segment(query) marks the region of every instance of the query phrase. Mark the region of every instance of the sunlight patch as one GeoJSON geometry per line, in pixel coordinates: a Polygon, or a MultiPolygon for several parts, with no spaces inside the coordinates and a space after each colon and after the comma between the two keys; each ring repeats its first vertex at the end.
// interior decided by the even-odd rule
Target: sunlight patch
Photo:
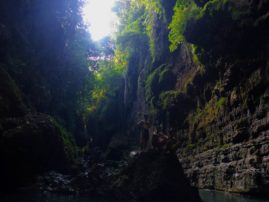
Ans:
{"type": "Polygon", "coordinates": [[[112,9],[114,5],[115,1],[116,0],[85,0],[85,4],[82,10],[82,13],[83,19],[87,26],[93,40],[96,41],[101,39],[107,36],[110,36],[115,30],[117,18],[115,13],[113,13],[112,9]]]}

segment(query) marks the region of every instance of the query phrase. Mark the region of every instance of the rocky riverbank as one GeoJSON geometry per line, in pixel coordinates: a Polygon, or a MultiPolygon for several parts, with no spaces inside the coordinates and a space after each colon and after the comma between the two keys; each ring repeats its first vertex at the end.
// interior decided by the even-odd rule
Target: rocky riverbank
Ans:
{"type": "Polygon", "coordinates": [[[134,201],[143,202],[158,201],[162,202],[187,201],[191,202],[200,201],[199,195],[197,189],[191,187],[186,177],[184,176],[183,171],[176,157],[171,154],[165,154],[153,151],[149,151],[141,154],[133,159],[129,159],[128,161],[100,161],[93,164],[88,164],[91,162],[84,162],[83,168],[79,174],[74,176],[59,174],[61,173],[51,172],[39,177],[37,185],[41,191],[55,192],[77,194],[87,194],[91,196],[95,196],[116,199],[119,201],[134,201]]]}

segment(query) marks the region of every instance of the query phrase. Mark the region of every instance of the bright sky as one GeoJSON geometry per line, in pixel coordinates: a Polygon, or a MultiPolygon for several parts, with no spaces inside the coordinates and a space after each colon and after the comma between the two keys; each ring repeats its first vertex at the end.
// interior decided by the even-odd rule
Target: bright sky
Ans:
{"type": "Polygon", "coordinates": [[[83,15],[83,19],[86,24],[89,25],[89,30],[91,34],[91,36],[94,41],[98,41],[104,37],[111,35],[115,29],[115,23],[117,18],[115,14],[112,10],[113,6],[114,6],[115,0],[85,0],[85,5],[82,10],[83,15]]]}

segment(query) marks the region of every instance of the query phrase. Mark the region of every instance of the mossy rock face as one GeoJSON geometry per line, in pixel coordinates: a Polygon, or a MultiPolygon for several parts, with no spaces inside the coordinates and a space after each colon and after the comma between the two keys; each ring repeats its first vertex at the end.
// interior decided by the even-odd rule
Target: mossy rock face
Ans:
{"type": "Polygon", "coordinates": [[[212,51],[212,54],[217,55],[239,55],[255,55],[256,52],[263,49],[263,45],[267,38],[266,28],[268,27],[268,18],[264,17],[266,12],[265,10],[269,8],[269,3],[265,1],[251,1],[243,0],[239,1],[235,0],[212,0],[208,1],[200,0],[194,0],[200,7],[201,5],[199,18],[190,20],[186,23],[186,27],[184,33],[187,42],[195,44],[201,48],[203,48],[207,51],[212,51]],[[242,48],[247,44],[248,48],[242,48]]]}
{"type": "Polygon", "coordinates": [[[29,114],[22,118],[10,118],[2,122],[2,128],[3,132],[0,138],[0,178],[1,176],[0,188],[11,188],[17,185],[31,181],[36,175],[49,170],[56,170],[64,172],[67,171],[74,160],[75,154],[75,146],[71,139],[50,116],[43,114],[29,114]]]}
{"type": "Polygon", "coordinates": [[[216,98],[218,97],[214,97],[206,103],[202,108],[197,108],[193,115],[191,113],[188,119],[190,120],[188,120],[193,126],[197,124],[197,128],[200,129],[205,127],[213,123],[216,119],[223,111],[225,107],[227,102],[227,98],[226,97],[222,97],[216,98]]]}
{"type": "Polygon", "coordinates": [[[171,90],[174,88],[176,82],[176,78],[171,69],[171,66],[163,64],[153,71],[148,77],[146,81],[146,99],[148,102],[154,98],[158,98],[161,93],[162,92],[166,91],[171,90]]]}
{"type": "Polygon", "coordinates": [[[166,110],[174,107],[178,104],[178,101],[181,94],[177,91],[165,91],[167,92],[163,92],[160,96],[162,109],[166,110]]]}
{"type": "Polygon", "coordinates": [[[25,115],[27,111],[27,108],[23,101],[21,92],[15,83],[7,72],[0,66],[0,119],[4,117],[15,117],[25,115]]]}

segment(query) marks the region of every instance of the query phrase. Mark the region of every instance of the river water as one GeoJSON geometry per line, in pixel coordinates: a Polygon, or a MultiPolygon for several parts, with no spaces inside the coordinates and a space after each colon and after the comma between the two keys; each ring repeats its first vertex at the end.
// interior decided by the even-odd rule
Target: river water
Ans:
{"type": "Polygon", "coordinates": [[[34,192],[36,191],[31,192],[27,191],[22,191],[24,192],[19,192],[0,197],[0,201],[3,202],[113,202],[104,199],[100,199],[92,198],[88,196],[80,196],[70,195],[60,194],[48,193],[34,192]]]}
{"type": "MultiPolygon", "coordinates": [[[[112,202],[111,200],[103,199],[95,199],[88,196],[82,196],[66,195],[47,193],[45,193],[24,191],[22,192],[15,193],[0,197],[0,201],[3,202],[112,202]]],[[[263,199],[259,199],[238,194],[234,194],[222,192],[205,190],[200,190],[200,195],[203,201],[204,202],[269,202],[269,200],[263,199]]]]}
{"type": "Polygon", "coordinates": [[[203,202],[269,202],[269,199],[260,199],[253,197],[240,194],[230,193],[217,191],[205,190],[200,190],[199,192],[203,202]]]}

